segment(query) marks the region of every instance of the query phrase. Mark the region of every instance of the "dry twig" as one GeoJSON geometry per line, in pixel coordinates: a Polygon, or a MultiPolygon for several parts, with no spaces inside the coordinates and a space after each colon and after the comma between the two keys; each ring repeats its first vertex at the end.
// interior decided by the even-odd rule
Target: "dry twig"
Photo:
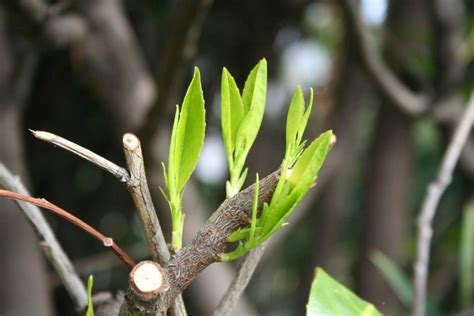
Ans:
{"type": "Polygon", "coordinates": [[[423,95],[416,94],[403,84],[389,68],[385,64],[381,58],[371,46],[368,36],[369,32],[364,29],[363,23],[352,0],[338,0],[344,10],[348,25],[347,29],[351,31],[355,38],[359,57],[367,72],[372,78],[377,87],[403,112],[411,116],[417,116],[426,112],[429,108],[429,101],[427,97],[423,95]]]}
{"type": "Polygon", "coordinates": [[[113,241],[113,239],[104,235],[83,221],[65,210],[52,203],[51,203],[44,199],[34,198],[10,191],[4,190],[0,190],[0,197],[10,199],[26,202],[48,210],[52,213],[70,222],[98,240],[103,243],[104,246],[111,249],[116,255],[120,259],[132,268],[135,266],[135,262],[113,241]]]}
{"type": "Polygon", "coordinates": [[[470,100],[459,122],[445,153],[440,166],[437,177],[434,181],[430,183],[422,205],[418,221],[418,230],[417,251],[414,281],[415,287],[414,316],[423,316],[425,312],[426,302],[427,275],[430,255],[430,248],[432,233],[432,222],[440,199],[447,186],[450,184],[453,172],[463,148],[467,140],[474,122],[474,91],[470,100]]]}
{"type": "MultiPolygon", "coordinates": [[[[131,178],[134,182],[139,183],[135,186],[128,186],[128,189],[134,201],[142,227],[144,231],[149,248],[152,254],[153,259],[163,264],[169,261],[170,255],[152,200],[147,182],[143,158],[140,141],[134,134],[128,133],[123,136],[123,146],[126,159],[131,178]]],[[[187,314],[181,294],[175,301],[172,307],[172,311],[175,316],[184,316],[187,314]]]]}
{"type": "MultiPolygon", "coordinates": [[[[54,234],[39,208],[34,205],[17,201],[18,205],[36,232],[43,250],[47,258],[56,271],[59,277],[64,285],[75,305],[77,310],[84,310],[87,305],[87,294],[84,285],[77,274],[70,260],[57,240],[54,234]]],[[[0,186],[12,191],[18,192],[24,195],[30,195],[19,179],[12,174],[0,162],[0,186]]]]}
{"type": "Polygon", "coordinates": [[[267,241],[251,251],[249,253],[245,258],[239,267],[237,274],[232,281],[223,297],[222,298],[218,306],[214,312],[214,316],[225,316],[230,315],[239,299],[242,295],[245,289],[250,281],[259,262],[264,252],[269,241],[267,241]]]}
{"type": "Polygon", "coordinates": [[[122,182],[127,184],[129,186],[135,186],[138,184],[135,179],[133,181],[128,172],[125,168],[121,167],[110,161],[85,148],[59,136],[52,133],[47,132],[43,131],[39,131],[29,130],[35,137],[39,139],[57,146],[62,148],[88,161],[102,169],[110,173],[122,182]]]}

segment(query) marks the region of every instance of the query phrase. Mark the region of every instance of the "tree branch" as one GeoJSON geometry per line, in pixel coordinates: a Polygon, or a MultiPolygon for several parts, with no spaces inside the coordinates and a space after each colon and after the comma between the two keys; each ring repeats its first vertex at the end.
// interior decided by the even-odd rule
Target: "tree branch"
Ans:
{"type": "MultiPolygon", "coordinates": [[[[166,311],[172,302],[192,281],[201,271],[211,264],[220,260],[220,257],[224,252],[228,243],[227,239],[238,228],[246,226],[250,224],[251,216],[252,202],[254,191],[254,184],[233,197],[224,201],[203,226],[190,244],[181,249],[164,267],[170,285],[170,289],[160,296],[158,302],[158,311],[166,311]]],[[[278,170],[260,181],[259,200],[259,208],[264,202],[268,202],[271,198],[279,178],[279,172],[278,170]]]]}
{"type": "MultiPolygon", "coordinates": [[[[84,285],[75,270],[70,260],[57,240],[54,234],[39,208],[31,204],[24,203],[17,201],[18,205],[34,229],[40,242],[41,247],[45,253],[48,260],[54,268],[69,294],[75,305],[77,310],[81,311],[85,309],[87,305],[87,294],[84,285]]],[[[0,163],[0,186],[9,190],[18,192],[24,195],[30,195],[21,181],[6,169],[4,165],[0,163]]]]}
{"type": "Polygon", "coordinates": [[[110,173],[116,177],[120,182],[125,183],[129,186],[137,186],[138,184],[137,180],[132,178],[128,172],[125,168],[121,167],[110,161],[85,148],[59,136],[52,133],[41,131],[29,130],[34,136],[39,139],[57,146],[62,148],[88,161],[102,169],[110,173]]]}
{"type": "Polygon", "coordinates": [[[120,259],[132,268],[135,266],[135,262],[113,241],[113,239],[104,235],[83,221],[65,210],[52,203],[51,203],[44,199],[34,198],[10,191],[4,190],[0,190],[0,197],[29,203],[48,210],[52,213],[70,222],[98,240],[103,243],[104,246],[111,249],[116,255],[120,259]]]}
{"type": "MultiPolygon", "coordinates": [[[[150,250],[152,254],[153,259],[163,264],[169,261],[170,255],[166,241],[154,207],[147,182],[143,158],[140,141],[135,135],[128,133],[123,136],[123,144],[125,156],[132,180],[139,184],[135,186],[128,186],[128,189],[133,198],[142,227],[150,250]]],[[[172,311],[176,316],[182,316],[187,314],[183,300],[180,295],[173,304],[172,311]]]]}
{"type": "MultiPolygon", "coordinates": [[[[151,313],[161,315],[165,313],[176,298],[195,278],[204,269],[211,264],[220,260],[221,256],[224,252],[228,243],[227,239],[234,231],[241,227],[249,225],[251,220],[251,213],[254,191],[255,193],[254,184],[235,196],[224,201],[203,226],[190,244],[182,248],[163,268],[163,274],[167,280],[170,288],[156,298],[156,303],[147,310],[140,310],[142,314],[151,313]]],[[[268,202],[271,198],[279,178],[279,171],[277,171],[261,180],[259,194],[259,208],[264,202],[268,202]]],[[[135,300],[134,296],[126,295],[123,310],[128,310],[128,306],[134,306],[135,300]]],[[[138,312],[138,310],[133,310],[133,312],[138,312]]]]}
{"type": "Polygon", "coordinates": [[[459,122],[445,153],[438,172],[436,180],[430,183],[422,205],[418,221],[418,230],[417,251],[414,281],[415,287],[414,316],[421,316],[425,315],[426,299],[427,275],[430,255],[430,248],[432,233],[432,222],[440,199],[447,186],[450,184],[453,172],[463,148],[467,140],[474,122],[474,91],[470,100],[459,122]]]}
{"type": "Polygon", "coordinates": [[[128,133],[123,136],[123,144],[126,160],[131,178],[137,185],[127,187],[132,196],[150,251],[154,260],[164,264],[169,260],[170,254],[153,204],[147,182],[144,165],[141,147],[139,139],[133,134],[128,133]]]}
{"type": "Polygon", "coordinates": [[[346,30],[353,33],[359,57],[366,71],[373,80],[374,83],[383,94],[404,113],[410,116],[418,116],[425,113],[429,108],[429,100],[426,96],[415,93],[405,86],[389,68],[385,64],[382,59],[371,46],[368,36],[369,32],[365,28],[353,1],[349,0],[338,0],[339,3],[343,9],[346,16],[346,30]]]}

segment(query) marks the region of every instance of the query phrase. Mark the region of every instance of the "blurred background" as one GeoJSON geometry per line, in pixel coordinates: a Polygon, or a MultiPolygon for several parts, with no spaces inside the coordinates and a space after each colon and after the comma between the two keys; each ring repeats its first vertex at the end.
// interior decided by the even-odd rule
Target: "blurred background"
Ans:
{"type": "MultiPolygon", "coordinates": [[[[124,132],[138,132],[144,150],[149,181],[161,223],[169,236],[168,206],[157,188],[164,182],[160,162],[167,160],[169,132],[175,104],[181,102],[195,66],[201,69],[207,112],[206,140],[199,164],[185,193],[185,238],[188,242],[225,197],[226,159],[220,131],[220,76],[224,65],[233,75],[241,88],[251,68],[263,57],[267,58],[269,74],[266,112],[261,130],[248,159],[250,182],[256,172],[265,176],[278,168],[284,153],[284,125],[291,95],[299,83],[307,94],[311,86],[315,89],[315,99],[306,137],[311,140],[324,130],[333,129],[338,139],[315,186],[291,217],[289,225],[274,237],[234,315],[303,315],[315,266],[319,266],[388,315],[404,315],[411,305],[397,295],[371,259],[375,250],[387,256],[411,280],[415,255],[416,219],[428,183],[434,179],[443,153],[474,83],[474,2],[470,0],[393,0],[329,1],[289,0],[243,1],[193,0],[123,0],[0,0],[0,161],[22,178],[34,196],[43,197],[72,212],[118,242],[137,260],[149,257],[131,199],[124,186],[109,174],[74,156],[33,138],[28,128],[56,133],[124,166],[121,138],[124,132]]],[[[34,234],[13,203],[0,200],[0,268],[3,282],[0,291],[0,315],[74,315],[71,300],[40,252],[34,234]]],[[[460,301],[458,262],[463,211],[469,207],[474,177],[474,137],[469,139],[450,187],[442,198],[435,220],[429,283],[431,315],[444,315],[466,309],[460,301]]],[[[94,240],[65,221],[46,215],[51,225],[84,280],[91,274],[95,276],[94,291],[127,289],[128,268],[94,240]]],[[[210,315],[236,271],[237,263],[212,265],[183,293],[190,315],[210,315]]]]}

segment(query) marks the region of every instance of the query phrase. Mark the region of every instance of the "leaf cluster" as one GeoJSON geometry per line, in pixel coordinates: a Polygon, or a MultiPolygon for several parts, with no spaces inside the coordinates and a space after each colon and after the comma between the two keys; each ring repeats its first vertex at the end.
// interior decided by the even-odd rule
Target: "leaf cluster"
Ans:
{"type": "Polygon", "coordinates": [[[305,111],[304,97],[300,87],[298,87],[292,99],[287,117],[286,144],[285,156],[281,166],[281,176],[270,203],[264,203],[260,217],[256,218],[258,211],[256,202],[258,195],[258,174],[255,189],[252,213],[252,219],[250,227],[238,230],[229,237],[229,242],[240,242],[235,250],[222,256],[221,261],[228,261],[236,259],[262,243],[286,224],[286,220],[291,213],[315,182],[318,173],[326,157],[331,145],[332,137],[332,131],[325,132],[316,139],[305,149],[302,137],[310,114],[313,94],[311,90],[310,104],[305,111]]]}
{"type": "Polygon", "coordinates": [[[239,192],[242,187],[247,175],[248,169],[244,167],[245,161],[258,133],[264,114],[266,98],[267,80],[267,64],[265,59],[262,59],[252,70],[248,76],[241,96],[238,86],[228,70],[224,68],[222,73],[221,88],[221,120],[223,139],[227,155],[230,177],[226,184],[226,192],[228,198],[233,196],[239,192]]]}

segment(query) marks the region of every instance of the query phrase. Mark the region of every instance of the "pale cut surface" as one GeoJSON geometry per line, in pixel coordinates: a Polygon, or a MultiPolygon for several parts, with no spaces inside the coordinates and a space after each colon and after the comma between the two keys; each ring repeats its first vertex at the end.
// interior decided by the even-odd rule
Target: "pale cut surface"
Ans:
{"type": "Polygon", "coordinates": [[[141,292],[145,293],[152,292],[158,290],[161,286],[163,281],[161,272],[154,264],[150,263],[143,263],[145,264],[138,266],[134,274],[134,281],[136,286],[141,292]]]}

